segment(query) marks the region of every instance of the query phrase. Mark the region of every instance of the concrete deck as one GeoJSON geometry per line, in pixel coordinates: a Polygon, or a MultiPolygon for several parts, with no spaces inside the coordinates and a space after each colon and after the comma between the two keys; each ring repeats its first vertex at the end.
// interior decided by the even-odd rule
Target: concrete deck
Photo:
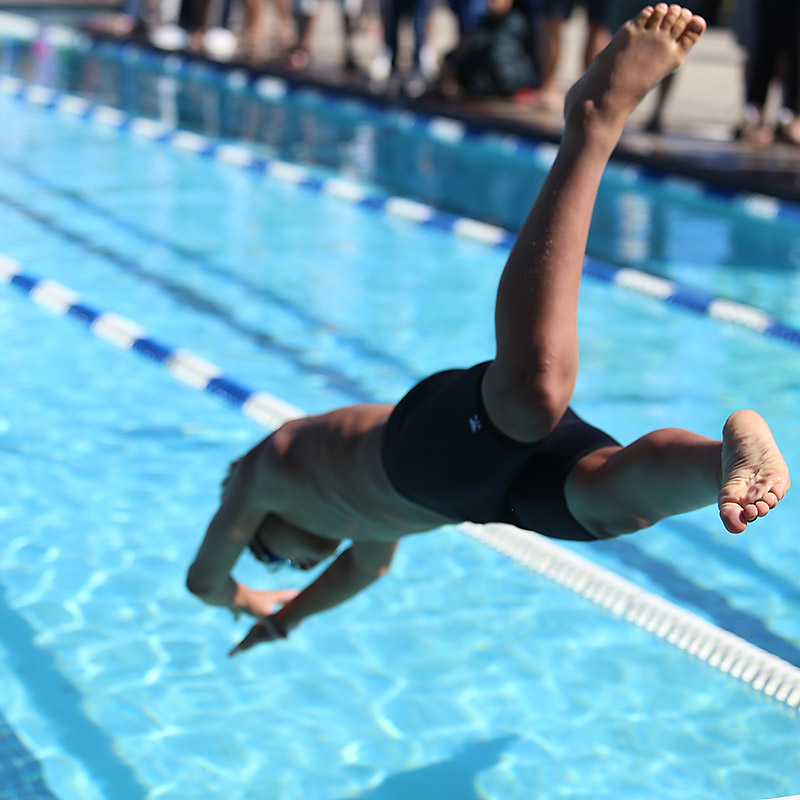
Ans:
{"type": "MultiPolygon", "coordinates": [[[[642,164],[657,171],[694,177],[714,183],[725,189],[769,194],[800,203],[800,147],[779,141],[764,149],[732,139],[742,109],[744,54],[728,28],[712,28],[707,31],[677,75],[665,109],[663,132],[657,135],[642,131],[655,99],[649,96],[631,119],[616,157],[642,164]]],[[[347,74],[340,69],[343,58],[340,0],[322,0],[312,37],[312,60],[308,70],[289,72],[271,57],[276,52],[273,20],[269,11],[263,49],[253,58],[235,63],[260,73],[280,75],[294,81],[324,87],[430,113],[453,116],[477,128],[500,131],[557,142],[562,128],[560,113],[504,101],[460,101],[390,97],[372,90],[367,79],[347,74]]],[[[578,12],[566,23],[563,36],[564,54],[559,73],[560,83],[565,91],[581,73],[580,54],[586,21],[578,12]]],[[[442,55],[456,44],[456,28],[450,11],[440,5],[434,10],[429,23],[429,44],[442,55]]],[[[380,24],[375,20],[364,25],[354,41],[359,65],[367,67],[380,47],[380,24]]],[[[0,8],[46,16],[48,9],[71,7],[68,0],[0,0],[0,8]]],[[[90,10],[93,5],[118,0],[94,0],[72,5],[74,9],[90,10]]],[[[778,89],[773,86],[767,111],[776,111],[778,89]]]]}
{"type": "MultiPolygon", "coordinates": [[[[779,141],[763,150],[747,143],[733,141],[733,132],[739,122],[743,101],[743,71],[746,58],[729,28],[712,28],[707,31],[677,75],[665,108],[663,132],[657,136],[641,130],[653,107],[654,96],[648,97],[632,118],[616,156],[663,171],[695,177],[716,183],[725,188],[765,193],[800,202],[800,147],[779,141]]],[[[445,101],[425,99],[389,98],[385,100],[432,113],[451,115],[483,128],[500,130],[555,141],[560,135],[562,124],[559,112],[549,112],[504,101],[445,101]]],[[[337,2],[324,0],[314,33],[312,66],[302,74],[292,73],[293,77],[362,94],[370,92],[365,82],[346,76],[338,69],[342,56],[340,12],[337,2]]],[[[584,17],[577,12],[564,26],[564,56],[558,76],[565,91],[581,73],[580,54],[585,27],[584,17]]],[[[446,9],[438,8],[431,19],[430,39],[438,52],[446,52],[457,41],[452,17],[446,9]]],[[[357,52],[365,65],[379,46],[377,30],[366,30],[357,41],[357,52]]],[[[767,109],[774,113],[777,105],[777,87],[773,87],[767,109]]]]}

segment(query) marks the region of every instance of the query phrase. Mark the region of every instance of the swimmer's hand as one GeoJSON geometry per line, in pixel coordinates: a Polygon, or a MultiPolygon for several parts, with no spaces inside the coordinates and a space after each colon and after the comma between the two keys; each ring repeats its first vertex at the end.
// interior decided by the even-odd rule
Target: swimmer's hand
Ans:
{"type": "Polygon", "coordinates": [[[259,643],[274,641],[287,638],[287,631],[280,621],[273,615],[264,619],[252,627],[246,637],[230,651],[229,656],[231,657],[250,648],[259,643]]]}
{"type": "Polygon", "coordinates": [[[254,590],[242,584],[238,584],[231,609],[236,620],[242,612],[259,620],[273,615],[278,607],[290,602],[298,594],[298,590],[290,589],[268,591],[254,590]]]}

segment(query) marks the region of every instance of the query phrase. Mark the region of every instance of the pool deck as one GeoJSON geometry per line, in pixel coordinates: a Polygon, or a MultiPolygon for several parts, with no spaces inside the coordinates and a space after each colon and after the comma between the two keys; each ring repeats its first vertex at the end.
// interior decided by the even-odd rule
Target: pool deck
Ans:
{"type": "MultiPolygon", "coordinates": [[[[616,156],[663,172],[698,178],[729,189],[769,194],[800,202],[800,146],[778,141],[766,149],[732,139],[740,118],[743,100],[743,73],[745,56],[729,28],[709,28],[677,75],[663,112],[663,132],[657,136],[643,131],[654,105],[655,95],[651,95],[633,115],[616,156]]],[[[422,111],[458,117],[476,126],[557,141],[562,131],[561,113],[506,101],[447,101],[394,99],[422,111]]],[[[359,89],[359,84],[332,67],[342,47],[337,8],[323,5],[314,43],[320,55],[307,76],[348,89],[359,89]]],[[[565,25],[563,36],[563,57],[558,76],[563,89],[567,89],[582,72],[580,53],[585,32],[585,19],[577,12],[565,25]]],[[[439,52],[446,52],[456,39],[448,13],[439,11],[430,26],[431,41],[439,52]]],[[[776,111],[778,87],[773,87],[767,105],[768,114],[776,111]]]]}
{"type": "MultiPolygon", "coordinates": [[[[800,146],[778,141],[764,149],[732,138],[742,109],[744,54],[730,29],[719,27],[708,30],[677,74],[664,110],[662,132],[657,135],[643,131],[655,103],[653,92],[632,116],[615,158],[634,163],[657,172],[694,178],[728,191],[760,193],[800,203],[800,146]]],[[[263,47],[255,57],[228,62],[261,74],[280,76],[297,83],[332,89],[385,104],[458,119],[474,128],[557,142],[562,130],[561,112],[503,100],[458,100],[427,97],[416,99],[388,95],[371,87],[367,77],[342,71],[343,45],[340,5],[336,0],[323,0],[312,34],[310,68],[290,71],[269,55],[275,51],[274,22],[269,11],[263,47]]],[[[564,91],[579,75],[585,19],[578,12],[565,24],[559,82],[564,91]]],[[[448,11],[438,6],[431,16],[428,32],[430,46],[441,55],[457,43],[453,18],[448,11]]],[[[364,25],[353,40],[358,63],[366,69],[380,48],[380,26],[375,20],[364,25]]],[[[0,8],[43,8],[65,0],[40,0],[36,3],[0,0],[0,8]]],[[[774,119],[779,87],[772,87],[766,108],[774,119]]]]}
{"type": "MultiPolygon", "coordinates": [[[[800,203],[800,146],[779,142],[765,148],[732,139],[742,108],[744,55],[730,28],[712,28],[705,34],[677,75],[663,113],[663,132],[657,135],[643,130],[654,103],[654,95],[649,96],[632,117],[616,155],[618,159],[637,163],[659,172],[696,178],[728,190],[763,193],[800,203]]],[[[558,142],[562,129],[561,113],[506,101],[473,101],[391,97],[371,91],[367,79],[346,74],[339,68],[342,58],[343,44],[338,4],[324,1],[311,39],[313,59],[308,70],[290,72],[268,62],[262,67],[265,72],[362,96],[428,113],[455,117],[474,127],[558,142]]],[[[585,19],[578,12],[566,23],[563,38],[564,57],[559,72],[561,86],[566,89],[581,73],[580,50],[585,29],[585,19]]],[[[449,12],[439,9],[433,13],[428,33],[433,47],[442,54],[455,43],[455,32],[449,12]]],[[[362,31],[355,40],[355,50],[361,64],[366,66],[378,47],[376,29],[362,31]]],[[[767,108],[774,115],[777,92],[773,86],[767,108]]]]}

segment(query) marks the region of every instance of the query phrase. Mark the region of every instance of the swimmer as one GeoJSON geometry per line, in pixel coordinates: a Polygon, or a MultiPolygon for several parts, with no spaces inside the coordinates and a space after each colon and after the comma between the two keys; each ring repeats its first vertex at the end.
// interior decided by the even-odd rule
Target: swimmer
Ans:
{"type": "Polygon", "coordinates": [[[753,410],[738,410],[725,421],[719,441],[677,428],[656,430],[625,447],[579,418],[569,407],[578,369],[577,306],[584,251],[599,182],[628,116],[651,88],[680,65],[706,28],[704,20],[678,5],[657,4],[626,23],[566,96],[564,134],[553,166],[519,234],[500,279],[495,310],[496,354],[493,360],[465,370],[449,370],[422,381],[397,405],[362,404],[286,423],[233,465],[221,502],[186,578],[189,590],[207,603],[252,615],[258,620],[232,654],[287,635],[305,619],[348,600],[388,571],[399,538],[455,522],[505,522],[555,538],[591,541],[636,532],[665,518],[717,503],[722,525],[736,535],[772,510],[790,487],[789,471],[765,420],[753,410]],[[230,572],[245,547],[263,561],[309,569],[335,554],[344,539],[351,543],[301,592],[256,591],[233,580],[230,572]]]}

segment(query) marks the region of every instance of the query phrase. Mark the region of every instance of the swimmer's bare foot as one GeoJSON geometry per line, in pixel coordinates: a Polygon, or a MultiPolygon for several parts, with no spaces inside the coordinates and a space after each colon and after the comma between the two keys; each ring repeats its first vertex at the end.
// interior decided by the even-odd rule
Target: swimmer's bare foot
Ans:
{"type": "Polygon", "coordinates": [[[706,28],[703,18],[680,6],[661,3],[645,7],[636,18],[625,23],[606,48],[597,56],[581,79],[570,90],[565,101],[565,115],[568,124],[585,125],[590,123],[606,127],[613,137],[618,137],[627,118],[651,88],[682,64],[686,56],[706,28]]]}
{"type": "Polygon", "coordinates": [[[727,530],[733,533],[742,533],[749,523],[767,514],[784,496],[790,485],[789,470],[765,420],[756,412],[749,410],[740,410],[731,415],[723,428],[722,469],[722,487],[718,500],[720,516],[727,530]]]}

